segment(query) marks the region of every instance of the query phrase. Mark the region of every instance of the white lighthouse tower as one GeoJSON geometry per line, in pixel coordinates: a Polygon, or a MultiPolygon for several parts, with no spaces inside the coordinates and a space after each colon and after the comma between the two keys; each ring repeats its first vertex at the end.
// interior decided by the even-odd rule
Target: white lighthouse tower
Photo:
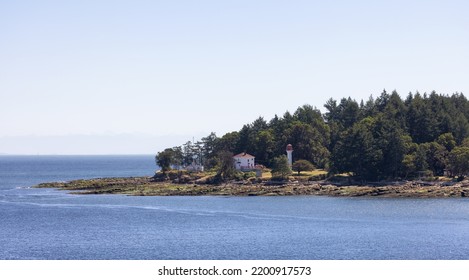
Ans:
{"type": "Polygon", "coordinates": [[[290,166],[292,166],[292,155],[293,149],[291,144],[288,144],[286,148],[287,155],[288,161],[290,166]]]}

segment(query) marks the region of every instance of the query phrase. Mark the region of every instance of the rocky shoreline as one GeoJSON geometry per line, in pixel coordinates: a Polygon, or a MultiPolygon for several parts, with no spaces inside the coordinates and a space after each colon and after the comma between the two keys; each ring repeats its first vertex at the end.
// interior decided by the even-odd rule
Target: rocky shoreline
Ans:
{"type": "Polygon", "coordinates": [[[119,194],[137,196],[207,196],[211,195],[218,196],[277,196],[310,195],[346,197],[393,197],[424,198],[465,197],[469,197],[469,181],[455,182],[446,182],[440,181],[432,182],[410,181],[380,183],[371,185],[353,185],[335,184],[327,181],[311,182],[301,182],[297,181],[281,182],[264,181],[260,182],[241,181],[216,185],[212,184],[198,184],[190,183],[184,184],[165,181],[155,181],[153,177],[130,177],[128,178],[103,178],[84,180],[76,180],[64,182],[43,183],[33,187],[40,188],[53,188],[70,191],[74,194],[119,194]]]}

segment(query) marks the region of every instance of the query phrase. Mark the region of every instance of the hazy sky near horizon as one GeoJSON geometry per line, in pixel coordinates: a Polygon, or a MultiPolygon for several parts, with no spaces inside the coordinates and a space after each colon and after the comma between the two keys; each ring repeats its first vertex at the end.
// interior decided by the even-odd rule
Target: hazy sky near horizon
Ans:
{"type": "Polygon", "coordinates": [[[349,96],[358,100],[378,95],[384,90],[397,90],[404,98],[408,92],[469,93],[469,1],[243,1],[86,1],[10,1],[0,0],[0,153],[25,154],[100,154],[153,153],[171,144],[178,145],[214,131],[220,136],[227,132],[236,130],[260,116],[268,119],[309,103],[324,112],[323,104],[330,98],[338,99],[349,96]]]}

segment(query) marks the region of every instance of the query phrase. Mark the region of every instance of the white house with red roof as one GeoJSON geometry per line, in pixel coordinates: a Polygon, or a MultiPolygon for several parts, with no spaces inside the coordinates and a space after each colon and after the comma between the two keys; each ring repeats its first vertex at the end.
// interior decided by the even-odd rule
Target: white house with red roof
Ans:
{"type": "Polygon", "coordinates": [[[244,152],[245,153],[236,154],[238,155],[233,156],[235,168],[238,170],[254,169],[255,167],[255,157],[251,155],[244,152]]]}

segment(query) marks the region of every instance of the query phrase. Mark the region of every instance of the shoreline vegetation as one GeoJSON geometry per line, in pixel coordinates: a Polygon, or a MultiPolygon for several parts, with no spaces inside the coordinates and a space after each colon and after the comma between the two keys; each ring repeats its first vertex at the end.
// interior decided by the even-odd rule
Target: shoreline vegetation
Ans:
{"type": "Polygon", "coordinates": [[[434,177],[463,177],[469,175],[469,101],[461,92],[450,95],[433,93],[410,93],[403,99],[395,90],[390,94],[384,90],[378,97],[357,101],[350,97],[339,100],[330,99],[324,104],[325,112],[307,104],[299,107],[291,114],[288,110],[281,116],[275,115],[270,121],[261,116],[251,123],[246,124],[239,130],[226,133],[220,137],[213,132],[199,140],[194,139],[178,146],[168,147],[155,155],[156,162],[163,172],[173,169],[212,170],[219,170],[219,181],[229,181],[238,175],[227,167],[233,166],[232,158],[236,157],[236,169],[259,169],[268,168],[281,177],[285,177],[291,173],[283,158],[287,152],[289,167],[295,171],[322,169],[327,170],[329,177],[342,174],[349,174],[357,180],[370,182],[430,179],[434,177]],[[250,159],[239,157],[242,153],[249,155],[250,159]]]}
{"type": "Polygon", "coordinates": [[[358,197],[423,198],[469,197],[469,180],[457,182],[440,180],[430,182],[424,181],[408,181],[382,182],[370,184],[360,184],[344,181],[311,181],[306,178],[298,177],[292,177],[287,181],[273,181],[267,178],[251,178],[247,180],[233,181],[217,184],[208,183],[206,174],[195,174],[190,177],[186,175],[172,180],[158,178],[157,176],[151,177],[102,178],[61,182],[43,183],[33,187],[38,188],[53,188],[69,191],[73,194],[119,194],[133,196],[282,196],[309,195],[343,197],[358,197]]]}
{"type": "Polygon", "coordinates": [[[450,95],[410,93],[403,100],[395,90],[390,95],[384,90],[379,97],[359,102],[349,97],[339,100],[329,99],[324,106],[328,111],[324,113],[308,104],[301,106],[292,114],[287,111],[282,117],[276,116],[269,121],[261,117],[237,130],[219,137],[213,132],[197,141],[188,141],[182,145],[164,149],[156,154],[155,163],[161,170],[151,177],[78,180],[65,183],[45,183],[37,186],[63,189],[82,194],[113,193],[131,195],[226,195],[247,196],[300,195],[414,197],[469,197],[469,180],[465,179],[469,174],[469,101],[461,92],[450,95]]]}

